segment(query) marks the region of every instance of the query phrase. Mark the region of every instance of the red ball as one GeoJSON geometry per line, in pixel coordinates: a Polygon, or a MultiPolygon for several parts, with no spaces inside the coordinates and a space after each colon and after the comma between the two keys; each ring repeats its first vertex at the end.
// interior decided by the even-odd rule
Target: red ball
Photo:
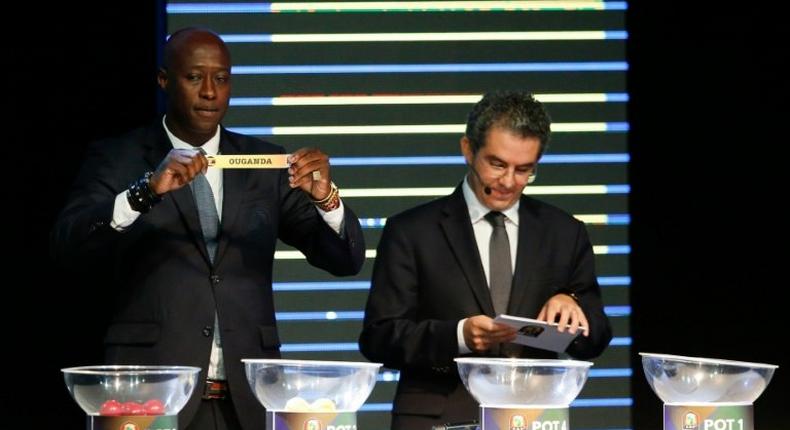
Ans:
{"type": "Polygon", "coordinates": [[[99,414],[103,416],[119,416],[123,414],[123,409],[121,403],[115,400],[107,400],[101,405],[100,409],[99,414]]]}
{"type": "Polygon", "coordinates": [[[165,408],[163,402],[157,399],[153,399],[146,401],[143,405],[146,415],[163,415],[165,412],[165,408]]]}
{"type": "Polygon", "coordinates": [[[122,405],[123,415],[130,416],[134,416],[145,415],[145,410],[142,404],[135,402],[129,401],[131,402],[124,402],[122,405]]]}

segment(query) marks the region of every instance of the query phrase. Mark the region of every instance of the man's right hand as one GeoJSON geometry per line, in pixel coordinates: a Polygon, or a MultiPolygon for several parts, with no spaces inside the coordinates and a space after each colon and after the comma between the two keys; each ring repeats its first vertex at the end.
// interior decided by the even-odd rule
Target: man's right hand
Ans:
{"type": "Polygon", "coordinates": [[[475,352],[481,353],[486,351],[495,345],[501,343],[505,343],[514,341],[516,337],[516,329],[507,325],[497,323],[491,318],[485,315],[479,315],[467,318],[463,325],[463,330],[464,340],[468,348],[475,352]]]}
{"type": "Polygon", "coordinates": [[[159,165],[149,180],[149,185],[152,191],[160,196],[164,194],[178,189],[188,184],[199,174],[206,172],[208,165],[208,161],[203,153],[196,149],[177,149],[173,148],[167,155],[159,165]]]}

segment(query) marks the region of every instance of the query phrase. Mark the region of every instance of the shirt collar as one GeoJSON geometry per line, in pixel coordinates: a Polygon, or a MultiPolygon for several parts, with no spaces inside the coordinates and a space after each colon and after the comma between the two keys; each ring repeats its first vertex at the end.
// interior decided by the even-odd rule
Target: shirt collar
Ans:
{"type": "MultiPolygon", "coordinates": [[[[478,199],[468,182],[468,175],[464,180],[462,186],[463,195],[466,202],[472,224],[476,224],[478,222],[491,210],[482,204],[478,199]]],[[[502,212],[506,217],[510,221],[517,226],[519,222],[519,214],[520,198],[509,208],[502,212]]]]}
{"type": "MultiPolygon", "coordinates": [[[[207,155],[215,155],[219,153],[220,133],[220,126],[218,125],[215,134],[210,139],[200,146],[204,150],[207,155]]],[[[196,147],[176,137],[168,128],[165,121],[167,115],[164,115],[162,121],[163,125],[169,139],[174,148],[179,149],[195,149],[196,147]]]]}

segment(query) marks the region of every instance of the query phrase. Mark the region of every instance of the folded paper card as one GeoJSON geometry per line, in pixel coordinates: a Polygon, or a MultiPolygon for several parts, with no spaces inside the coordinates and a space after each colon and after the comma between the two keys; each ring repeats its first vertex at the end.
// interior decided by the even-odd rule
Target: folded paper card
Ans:
{"type": "Polygon", "coordinates": [[[514,343],[525,345],[536,348],[558,352],[564,352],[571,342],[587,328],[581,327],[572,335],[567,328],[562,332],[558,331],[558,324],[533,319],[501,314],[495,318],[495,322],[513,327],[517,330],[518,334],[514,343]]]}

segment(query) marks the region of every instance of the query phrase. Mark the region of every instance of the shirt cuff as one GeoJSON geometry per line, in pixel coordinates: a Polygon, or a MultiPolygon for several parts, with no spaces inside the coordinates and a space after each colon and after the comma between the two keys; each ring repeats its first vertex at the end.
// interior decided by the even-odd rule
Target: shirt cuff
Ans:
{"type": "Polygon", "coordinates": [[[121,232],[128,228],[140,215],[140,212],[134,211],[129,204],[125,190],[116,196],[113,210],[113,214],[110,226],[117,231],[121,232]]]}
{"type": "Polygon", "coordinates": [[[468,319],[466,317],[458,322],[457,327],[457,339],[459,355],[471,353],[472,352],[467,346],[464,339],[463,330],[464,322],[468,319]]]}
{"type": "Polygon", "coordinates": [[[344,221],[344,206],[341,198],[339,206],[335,209],[331,211],[327,212],[321,209],[316,206],[316,209],[319,213],[323,219],[338,235],[342,235],[342,229],[344,221]]]}

